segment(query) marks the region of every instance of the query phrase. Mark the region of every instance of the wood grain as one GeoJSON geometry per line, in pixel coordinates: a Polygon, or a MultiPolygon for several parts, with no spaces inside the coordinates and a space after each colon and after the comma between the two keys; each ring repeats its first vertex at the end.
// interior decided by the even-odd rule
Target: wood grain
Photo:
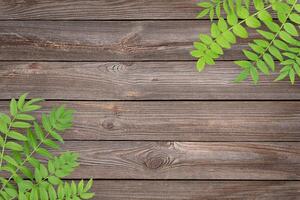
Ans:
{"type": "Polygon", "coordinates": [[[291,142],[287,143],[281,142],[264,143],[234,142],[175,142],[154,142],[120,141],[69,141],[63,146],[63,150],[77,151],[80,155],[80,167],[74,172],[70,178],[118,179],[179,179],[228,180],[300,180],[300,142],[291,142]]]}
{"type": "MultiPolygon", "coordinates": [[[[197,5],[202,0],[124,0],[112,0],[108,1],[98,0],[99,1],[91,0],[54,0],[40,1],[30,0],[22,1],[0,0],[0,20],[134,20],[157,19],[155,20],[164,19],[195,19],[197,15],[201,10],[197,5]]],[[[205,17],[206,20],[209,17],[205,17]]]]}
{"type": "MultiPolygon", "coordinates": [[[[241,102],[190,102],[175,101],[135,102],[73,102],[50,102],[44,103],[45,111],[49,111],[52,107],[64,104],[68,107],[76,110],[74,124],[74,128],[64,135],[65,139],[70,140],[144,140],[199,141],[300,141],[300,102],[249,102],[245,101],[241,102]]],[[[8,102],[0,102],[0,111],[7,111],[8,102]]],[[[37,112],[37,117],[41,114],[37,112]]]]}
{"type": "MultiPolygon", "coordinates": [[[[88,61],[126,61],[181,60],[196,60],[191,57],[189,52],[193,49],[192,45],[194,41],[198,41],[198,33],[208,33],[210,29],[210,21],[186,21],[181,21],[0,21],[0,60],[33,60],[88,61]]],[[[233,60],[243,58],[241,50],[246,47],[249,41],[255,37],[257,38],[258,34],[252,31],[248,39],[244,40],[239,40],[237,45],[228,50],[220,60],[233,60]]]]}
{"type": "Polygon", "coordinates": [[[79,62],[0,62],[0,99],[5,99],[16,97],[21,93],[28,92],[35,97],[42,97],[48,99],[91,100],[217,100],[241,100],[254,99],[271,100],[296,100],[300,99],[300,83],[298,80],[292,87],[288,80],[277,82],[272,82],[277,76],[277,73],[267,77],[262,75],[259,85],[254,86],[251,80],[238,84],[233,82],[236,76],[241,72],[239,67],[235,66],[232,62],[220,62],[213,66],[207,67],[204,72],[200,73],[196,71],[194,62],[79,62]]]}
{"type": "Polygon", "coordinates": [[[209,181],[132,181],[120,180],[116,181],[104,180],[96,180],[93,186],[94,191],[97,191],[95,199],[108,200],[118,200],[122,199],[139,200],[197,200],[202,199],[211,200],[215,199],[222,200],[251,200],[255,199],[266,200],[272,199],[273,200],[296,200],[300,195],[300,182],[292,181],[213,181],[215,182],[209,181]]]}

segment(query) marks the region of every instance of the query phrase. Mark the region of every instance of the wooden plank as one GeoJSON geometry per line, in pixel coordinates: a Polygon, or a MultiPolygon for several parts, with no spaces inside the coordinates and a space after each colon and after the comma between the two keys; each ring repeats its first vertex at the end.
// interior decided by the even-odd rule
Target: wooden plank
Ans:
{"type": "Polygon", "coordinates": [[[239,84],[232,82],[241,71],[239,67],[230,62],[223,62],[219,61],[215,66],[206,68],[204,72],[200,73],[196,71],[194,62],[83,62],[0,62],[0,99],[6,99],[18,96],[21,93],[28,92],[35,97],[42,97],[48,99],[93,100],[181,100],[209,100],[213,99],[224,100],[241,99],[284,100],[289,99],[300,100],[300,84],[298,80],[293,87],[288,81],[274,82],[277,74],[267,77],[261,76],[260,84],[256,86],[249,80],[239,84]]]}
{"type": "MultiPolygon", "coordinates": [[[[149,140],[182,141],[300,141],[300,136],[299,132],[300,128],[300,102],[218,102],[181,102],[175,101],[167,102],[163,101],[147,102],[75,102],[50,102],[44,103],[45,109],[44,111],[48,111],[52,107],[63,104],[76,110],[75,117],[74,128],[64,135],[65,139],[70,140],[149,140]]],[[[8,102],[0,102],[0,111],[7,111],[8,102]]],[[[37,117],[41,114],[37,112],[37,117]]]]}
{"type": "MultiPolygon", "coordinates": [[[[193,49],[192,45],[194,41],[198,40],[198,33],[208,33],[210,29],[210,22],[206,20],[204,21],[186,21],[181,21],[0,21],[0,60],[42,60],[87,61],[117,61],[125,61],[178,60],[194,60],[190,55],[189,51],[193,49]]],[[[258,37],[258,34],[252,30],[249,39],[240,41],[231,49],[225,52],[224,56],[219,60],[233,60],[243,58],[241,49],[245,48],[250,40],[254,37],[258,37]]]]}
{"type": "Polygon", "coordinates": [[[80,167],[74,172],[70,178],[118,179],[178,179],[231,180],[300,180],[300,142],[274,142],[270,143],[226,142],[155,142],[115,141],[69,141],[63,146],[63,150],[74,151],[80,153],[80,167]]]}
{"type": "Polygon", "coordinates": [[[197,199],[242,200],[264,199],[281,200],[283,199],[288,200],[296,200],[300,195],[300,183],[296,181],[212,181],[137,181],[132,181],[120,180],[116,181],[104,180],[96,180],[92,188],[96,193],[95,199],[108,200],[118,200],[122,199],[139,200],[192,200],[197,199]]]}
{"type": "Polygon", "coordinates": [[[196,5],[201,0],[171,0],[173,1],[165,0],[133,0],[111,1],[78,0],[58,0],[36,1],[14,1],[0,0],[0,20],[121,20],[170,19],[195,19],[199,11],[202,10],[196,5]]]}
{"type": "Polygon", "coordinates": [[[105,1],[83,0],[58,0],[36,1],[12,1],[0,0],[0,19],[39,19],[79,20],[94,20],[125,19],[194,19],[200,9],[196,6],[199,0],[171,0],[173,1],[165,0],[139,0],[105,1]]]}

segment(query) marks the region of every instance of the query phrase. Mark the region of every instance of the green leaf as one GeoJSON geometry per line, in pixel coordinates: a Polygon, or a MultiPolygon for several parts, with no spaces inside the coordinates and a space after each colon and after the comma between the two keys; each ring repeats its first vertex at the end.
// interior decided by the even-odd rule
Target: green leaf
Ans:
{"type": "Polygon", "coordinates": [[[254,67],[253,66],[253,64],[251,62],[247,61],[235,61],[234,63],[241,67],[242,68],[246,69],[254,67]]]}
{"type": "Polygon", "coordinates": [[[214,41],[212,39],[209,35],[201,34],[200,33],[199,37],[202,42],[208,45],[209,45],[214,41]]]}
{"type": "Polygon", "coordinates": [[[80,197],[83,199],[90,199],[94,197],[94,193],[82,193],[84,194],[80,194],[80,197]]]}
{"type": "Polygon", "coordinates": [[[18,101],[17,106],[19,110],[22,110],[23,106],[24,106],[25,100],[28,94],[29,93],[24,93],[26,94],[21,95],[18,101]]]}
{"type": "Polygon", "coordinates": [[[48,174],[48,171],[46,167],[42,164],[40,166],[40,173],[43,179],[47,178],[48,174]]]}
{"type": "Polygon", "coordinates": [[[264,60],[268,65],[271,69],[273,71],[275,71],[275,63],[271,55],[267,53],[264,53],[263,58],[264,60]]]}
{"type": "Polygon", "coordinates": [[[4,158],[3,159],[12,165],[18,167],[19,166],[17,162],[11,157],[7,155],[6,155],[2,157],[4,158]]]}
{"type": "Polygon", "coordinates": [[[0,123],[2,120],[2,122],[7,124],[11,123],[11,120],[9,116],[5,114],[1,113],[0,114],[0,123]]]}
{"type": "Polygon", "coordinates": [[[264,22],[265,24],[268,28],[270,30],[275,33],[279,32],[281,30],[280,26],[276,23],[272,21],[266,21],[264,22]]]}
{"type": "Polygon", "coordinates": [[[9,137],[20,141],[27,141],[27,137],[22,134],[15,131],[9,131],[7,134],[9,137]]]}
{"type": "Polygon", "coordinates": [[[295,73],[293,69],[292,68],[289,72],[289,75],[291,83],[294,84],[295,82],[295,73]]]}
{"type": "Polygon", "coordinates": [[[248,18],[247,18],[245,22],[248,27],[253,28],[257,28],[261,26],[261,23],[260,22],[256,17],[252,16],[248,18]]]}
{"type": "Polygon", "coordinates": [[[298,32],[296,28],[293,24],[289,23],[285,23],[284,26],[285,31],[291,35],[294,36],[299,36],[298,32]]]}
{"type": "Polygon", "coordinates": [[[258,60],[258,56],[254,53],[250,51],[246,50],[243,50],[244,55],[249,59],[253,61],[257,61],[258,60]]]}
{"type": "Polygon", "coordinates": [[[269,47],[269,52],[276,58],[281,61],[283,60],[283,58],[280,52],[276,47],[272,46],[269,47]]]}
{"type": "Polygon", "coordinates": [[[291,15],[290,13],[289,19],[294,22],[298,24],[300,24],[300,15],[296,13],[292,13],[291,15]]]}
{"type": "Polygon", "coordinates": [[[60,184],[61,182],[61,181],[58,177],[54,176],[50,176],[49,178],[48,176],[48,180],[51,184],[56,185],[60,184]]]}
{"type": "Polygon", "coordinates": [[[273,11],[274,10],[278,12],[278,13],[287,14],[290,10],[291,9],[289,5],[283,2],[278,1],[274,1],[272,4],[273,11]]]}
{"type": "Polygon", "coordinates": [[[274,34],[266,31],[261,30],[257,30],[257,32],[263,36],[265,38],[269,40],[274,40],[272,39],[276,36],[274,34]]]}
{"type": "Polygon", "coordinates": [[[269,46],[269,42],[265,41],[267,40],[260,39],[256,39],[254,40],[253,40],[256,44],[262,47],[266,47],[265,48],[269,46]]]}
{"type": "Polygon", "coordinates": [[[27,198],[25,194],[21,192],[19,192],[18,196],[18,200],[27,200],[27,198]]]}
{"type": "Polygon", "coordinates": [[[18,195],[17,191],[13,188],[5,188],[5,192],[7,192],[7,193],[10,197],[14,197],[18,196],[18,195]]]}
{"type": "Polygon", "coordinates": [[[203,71],[203,70],[205,66],[205,60],[206,59],[202,58],[198,60],[197,65],[197,69],[199,72],[203,71]]]}
{"type": "Polygon", "coordinates": [[[32,99],[25,103],[24,106],[25,107],[32,105],[39,102],[43,101],[44,100],[40,98],[36,98],[32,99]]]}
{"type": "Polygon", "coordinates": [[[38,193],[37,188],[34,187],[31,191],[30,196],[30,200],[35,200],[40,199],[38,197],[38,193]]]}
{"type": "Polygon", "coordinates": [[[220,34],[220,30],[218,28],[217,24],[213,23],[212,22],[211,29],[211,35],[214,39],[215,38],[220,34]]]}
{"type": "Polygon", "coordinates": [[[41,187],[39,187],[39,191],[40,197],[41,200],[48,200],[49,198],[48,194],[45,188],[41,187]]]}
{"type": "Polygon", "coordinates": [[[45,139],[47,140],[44,140],[44,144],[54,149],[59,149],[59,145],[53,141],[49,139],[45,139]]]}
{"type": "Polygon", "coordinates": [[[5,146],[6,148],[17,151],[23,151],[23,147],[20,145],[14,142],[7,142],[5,146]]]}
{"type": "Polygon", "coordinates": [[[289,46],[284,42],[280,40],[277,40],[277,39],[273,41],[274,45],[275,46],[280,49],[283,50],[288,50],[289,48],[289,46]]]}
{"type": "Polygon", "coordinates": [[[37,122],[34,122],[34,129],[37,136],[40,140],[44,140],[45,138],[45,136],[41,128],[37,122]]]}
{"type": "Polygon", "coordinates": [[[13,98],[10,102],[10,112],[12,116],[14,116],[18,113],[17,104],[16,100],[13,98]]]}
{"type": "Polygon", "coordinates": [[[84,188],[83,192],[84,190],[84,192],[88,192],[91,188],[93,184],[93,180],[91,179],[90,179],[84,188]]]}
{"type": "Polygon", "coordinates": [[[289,71],[284,71],[281,73],[280,74],[275,80],[276,81],[282,80],[287,76],[289,75],[289,71]]]}
{"type": "Polygon", "coordinates": [[[191,50],[191,55],[194,57],[199,58],[203,56],[204,56],[204,52],[199,50],[193,50],[192,52],[191,50]]]}
{"type": "Polygon", "coordinates": [[[212,43],[211,46],[210,45],[212,51],[218,54],[223,55],[223,51],[221,47],[216,43],[212,43]]]}
{"type": "Polygon", "coordinates": [[[254,52],[259,54],[263,54],[265,51],[266,50],[262,47],[258,45],[251,43],[249,45],[254,52]]]}
{"type": "Polygon", "coordinates": [[[47,158],[52,158],[53,156],[49,151],[45,149],[40,147],[40,149],[39,147],[36,151],[38,154],[47,158]]]}
{"type": "Polygon", "coordinates": [[[17,120],[32,121],[36,119],[32,116],[27,114],[17,114],[16,117],[17,120]]]}
{"type": "Polygon", "coordinates": [[[238,19],[236,15],[234,15],[236,14],[232,12],[228,15],[227,16],[227,21],[229,25],[233,26],[237,24],[238,23],[238,19]]]}
{"type": "Polygon", "coordinates": [[[240,37],[241,38],[248,38],[248,33],[246,29],[242,26],[239,24],[238,24],[234,26],[233,29],[234,34],[240,37]]]}
{"type": "Polygon", "coordinates": [[[32,125],[26,122],[13,122],[11,125],[12,127],[17,128],[30,128],[31,126],[32,125]]]}
{"type": "Polygon", "coordinates": [[[232,44],[236,43],[236,39],[235,35],[231,32],[229,31],[224,32],[221,36],[223,36],[220,38],[223,38],[228,44],[230,49],[230,44],[228,42],[232,43],[232,44]]]}
{"type": "Polygon", "coordinates": [[[220,18],[218,21],[218,27],[221,32],[225,32],[228,28],[228,26],[226,22],[223,18],[220,18]]]}
{"type": "Polygon", "coordinates": [[[214,10],[215,9],[211,8],[209,14],[210,20],[213,21],[214,15],[214,10]]]}
{"type": "Polygon", "coordinates": [[[270,14],[265,10],[261,10],[263,11],[260,11],[258,15],[257,15],[260,20],[265,22],[270,21],[272,21],[272,17],[271,14],[270,14]]]}
{"type": "Polygon", "coordinates": [[[56,192],[53,186],[51,185],[49,185],[48,188],[49,199],[52,200],[57,200],[56,192]]]}
{"type": "Polygon", "coordinates": [[[193,45],[196,49],[201,50],[201,52],[207,49],[206,45],[202,43],[198,42],[194,42],[193,45]]]}
{"type": "Polygon", "coordinates": [[[253,0],[254,4],[256,10],[262,10],[264,7],[264,2],[261,0],[253,0]]]}
{"type": "Polygon", "coordinates": [[[257,84],[259,79],[259,75],[257,69],[255,67],[251,67],[253,68],[250,68],[250,73],[253,80],[254,84],[257,84]]]}
{"type": "Polygon", "coordinates": [[[258,68],[259,68],[261,72],[262,72],[266,75],[269,75],[269,73],[270,75],[269,70],[267,66],[264,61],[260,60],[259,59],[256,63],[258,68]]]}
{"type": "Polygon", "coordinates": [[[41,182],[42,181],[42,177],[39,169],[37,167],[34,172],[34,177],[36,181],[37,182],[41,182]]]}
{"type": "Polygon", "coordinates": [[[298,76],[300,77],[300,68],[298,64],[296,63],[294,63],[293,67],[298,76]]]}
{"type": "Polygon", "coordinates": [[[63,139],[59,134],[52,130],[48,132],[51,134],[50,135],[55,139],[63,143],[63,139]]]}
{"type": "Polygon", "coordinates": [[[7,124],[0,121],[0,132],[5,133],[5,135],[8,131],[8,129],[7,124]]]}
{"type": "Polygon", "coordinates": [[[300,4],[296,4],[295,6],[295,10],[298,12],[300,12],[300,4]]]}
{"type": "Polygon", "coordinates": [[[210,10],[211,9],[205,9],[203,10],[198,14],[196,18],[198,18],[198,19],[203,17],[207,15],[210,10]]]}
{"type": "Polygon", "coordinates": [[[292,44],[296,44],[300,42],[296,40],[286,32],[284,31],[280,31],[279,34],[280,38],[284,40],[286,42],[292,44]]]}
{"type": "Polygon", "coordinates": [[[237,9],[237,13],[238,17],[242,19],[246,19],[249,15],[249,13],[248,9],[247,9],[244,7],[239,7],[241,8],[237,9]]]}
{"type": "Polygon", "coordinates": [[[235,78],[235,82],[240,82],[245,80],[249,75],[249,70],[244,70],[235,78]]]}
{"type": "Polygon", "coordinates": [[[214,65],[215,63],[213,59],[208,55],[207,54],[204,58],[204,59],[206,63],[206,64],[210,65],[214,65]]]}
{"type": "Polygon", "coordinates": [[[29,112],[33,111],[38,110],[42,107],[38,105],[30,105],[26,106],[26,103],[23,108],[23,112],[29,112]]]}
{"type": "Polygon", "coordinates": [[[212,7],[214,5],[210,2],[206,1],[202,2],[201,2],[197,4],[199,7],[208,8],[212,7]]]}

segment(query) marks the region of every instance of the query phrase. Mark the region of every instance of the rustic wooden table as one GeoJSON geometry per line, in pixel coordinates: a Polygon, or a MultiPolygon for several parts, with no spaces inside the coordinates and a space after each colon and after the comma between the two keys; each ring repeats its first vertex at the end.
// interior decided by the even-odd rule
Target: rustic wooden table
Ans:
{"type": "MultiPolygon", "coordinates": [[[[77,110],[74,128],[64,135],[66,142],[64,149],[78,151],[81,155],[81,166],[70,178],[87,178],[94,177],[95,181],[94,190],[97,194],[95,199],[106,200],[130,199],[135,200],[150,200],[251,199],[290,200],[300,199],[300,100],[300,82],[291,87],[287,80],[276,84],[272,81],[276,75],[261,80],[260,85],[254,87],[249,80],[239,85],[231,82],[240,70],[231,62],[242,57],[241,50],[247,43],[239,43],[217,62],[216,66],[210,67],[200,74],[195,69],[195,62],[189,54],[193,41],[197,40],[198,32],[209,33],[209,20],[194,20],[199,9],[195,6],[198,0],[0,0],[0,109],[3,110],[9,99],[25,92],[30,92],[30,97],[41,97],[49,100],[44,104],[46,111],[51,106],[62,103],[77,110]]],[[[252,32],[250,39],[256,34],[252,32]]]]}

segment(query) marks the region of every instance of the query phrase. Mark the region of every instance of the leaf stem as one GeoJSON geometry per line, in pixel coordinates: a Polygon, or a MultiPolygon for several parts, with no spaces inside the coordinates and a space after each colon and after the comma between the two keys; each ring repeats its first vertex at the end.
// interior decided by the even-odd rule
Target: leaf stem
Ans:
{"type": "MultiPolygon", "coordinates": [[[[24,160],[17,168],[15,171],[16,174],[20,169],[20,167],[24,165],[28,160],[40,147],[44,142],[44,139],[46,139],[49,135],[49,133],[47,133],[47,134],[43,140],[41,140],[39,144],[38,143],[37,147],[32,150],[32,151],[24,160]]],[[[0,188],[0,192],[3,191],[3,190],[5,187],[13,177],[13,175],[11,175],[8,179],[6,183],[2,185],[1,190],[0,188]]]]}
{"type": "MultiPolygon", "coordinates": [[[[3,158],[5,150],[6,143],[7,141],[8,135],[6,132],[5,136],[4,141],[1,152],[0,161],[0,169],[1,169],[3,162],[3,158]]],[[[11,128],[12,124],[15,120],[16,118],[14,117],[11,121],[7,130],[7,132],[9,132],[11,128]]]]}
{"type": "Polygon", "coordinates": [[[245,22],[245,21],[251,17],[253,17],[257,15],[261,12],[270,8],[271,6],[272,8],[272,5],[268,5],[270,6],[265,7],[261,10],[260,10],[257,12],[249,16],[238,23],[232,26],[227,30],[225,31],[230,31],[235,27],[233,26],[240,25],[245,22]]]}
{"type": "Polygon", "coordinates": [[[289,13],[280,27],[280,28],[274,36],[272,40],[270,41],[268,45],[263,52],[259,55],[258,59],[262,57],[269,49],[272,45],[275,40],[278,36],[280,32],[283,28],[288,19],[297,3],[297,0],[295,0],[295,1],[292,7],[289,12],[289,13]]]}

